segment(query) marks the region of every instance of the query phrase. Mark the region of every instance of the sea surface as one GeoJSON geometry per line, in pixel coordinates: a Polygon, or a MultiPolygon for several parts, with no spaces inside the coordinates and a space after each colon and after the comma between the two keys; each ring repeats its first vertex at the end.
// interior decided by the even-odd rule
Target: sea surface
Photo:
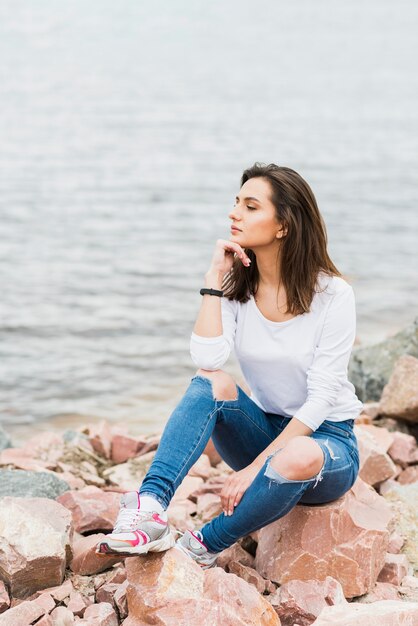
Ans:
{"type": "MultiPolygon", "coordinates": [[[[217,237],[229,238],[229,217],[243,169],[257,161],[292,166],[311,183],[327,226],[330,254],[340,271],[348,277],[356,293],[358,341],[365,346],[381,340],[410,324],[417,314],[418,142],[417,3],[412,0],[353,0],[349,3],[324,0],[298,2],[233,0],[226,2],[72,0],[68,2],[3,0],[0,8],[0,422],[13,433],[28,433],[49,427],[68,428],[99,417],[127,423],[134,433],[160,430],[196,372],[189,354],[189,339],[201,302],[200,292],[217,237]]],[[[240,380],[240,368],[233,355],[225,368],[240,380]]]]}

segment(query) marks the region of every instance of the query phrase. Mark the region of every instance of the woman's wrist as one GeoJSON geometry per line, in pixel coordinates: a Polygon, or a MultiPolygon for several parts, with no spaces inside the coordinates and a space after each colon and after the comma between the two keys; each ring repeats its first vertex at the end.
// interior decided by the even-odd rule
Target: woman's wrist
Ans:
{"type": "Polygon", "coordinates": [[[209,270],[205,275],[205,288],[211,288],[221,290],[222,286],[223,278],[223,272],[209,270]]]}

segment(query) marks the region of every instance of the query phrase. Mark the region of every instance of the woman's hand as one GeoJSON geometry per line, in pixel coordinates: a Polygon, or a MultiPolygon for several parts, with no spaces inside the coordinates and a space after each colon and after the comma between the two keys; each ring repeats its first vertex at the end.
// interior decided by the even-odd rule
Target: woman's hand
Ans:
{"type": "Polygon", "coordinates": [[[218,239],[216,242],[214,253],[208,273],[219,273],[224,275],[231,270],[234,260],[234,255],[237,254],[245,267],[249,267],[251,262],[251,261],[240,245],[234,242],[222,239],[218,239]]]}
{"type": "Polygon", "coordinates": [[[228,476],[221,491],[221,500],[223,511],[225,515],[232,515],[235,506],[237,506],[241,500],[242,496],[251,484],[260,470],[260,467],[253,465],[249,465],[249,466],[228,476]]]}

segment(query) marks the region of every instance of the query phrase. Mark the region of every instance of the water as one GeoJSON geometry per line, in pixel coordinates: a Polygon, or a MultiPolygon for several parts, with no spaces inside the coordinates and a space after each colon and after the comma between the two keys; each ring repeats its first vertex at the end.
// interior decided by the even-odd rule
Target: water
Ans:
{"type": "MultiPolygon", "coordinates": [[[[134,433],[161,429],[196,369],[189,356],[189,338],[202,299],[199,293],[217,237],[229,238],[229,214],[243,169],[257,160],[292,166],[311,183],[327,225],[331,258],[352,283],[357,297],[358,339],[365,345],[386,338],[412,321],[417,313],[417,265],[416,261],[418,140],[416,4],[412,0],[339,3],[328,1],[288,3],[266,0],[256,5],[248,0],[206,3],[118,1],[26,2],[11,0],[0,3],[0,282],[2,289],[0,320],[0,418],[10,430],[76,425],[87,415],[127,421],[134,433]]],[[[239,366],[232,357],[226,368],[240,380],[239,366]]]]}

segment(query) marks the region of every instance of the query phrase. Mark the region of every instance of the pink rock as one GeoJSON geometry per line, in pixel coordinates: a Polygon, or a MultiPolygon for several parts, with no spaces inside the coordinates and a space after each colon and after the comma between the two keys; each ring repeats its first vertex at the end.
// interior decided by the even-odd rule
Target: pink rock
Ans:
{"type": "Polygon", "coordinates": [[[244,580],[248,583],[254,586],[261,595],[269,588],[270,581],[263,579],[260,575],[255,569],[242,564],[236,561],[230,561],[228,567],[229,573],[235,574],[244,580]]]}
{"type": "Polygon", "coordinates": [[[199,599],[203,596],[204,572],[197,564],[179,550],[172,549],[162,553],[151,553],[145,558],[140,556],[126,559],[126,568],[128,584],[126,593],[129,617],[136,620],[149,621],[157,609],[163,607],[175,600],[199,599]]]}
{"type": "Polygon", "coordinates": [[[35,602],[45,610],[45,613],[50,613],[55,607],[55,601],[50,593],[46,592],[43,592],[38,595],[33,601],[35,602]]]}
{"type": "Polygon", "coordinates": [[[124,583],[127,577],[125,568],[122,564],[118,566],[113,568],[113,570],[110,574],[107,580],[108,583],[111,584],[113,583],[118,584],[124,583]]]}
{"type": "Polygon", "coordinates": [[[395,438],[395,433],[390,431],[386,428],[373,425],[359,425],[360,432],[367,432],[373,439],[375,444],[385,452],[388,452],[388,450],[393,443],[395,438]]]}
{"type": "Polygon", "coordinates": [[[146,442],[145,438],[137,438],[125,435],[117,434],[112,436],[111,445],[111,459],[115,464],[124,463],[130,458],[137,456],[145,446],[146,442]]]}
{"type": "Polygon", "coordinates": [[[344,595],[349,598],[364,594],[372,588],[383,565],[389,538],[388,526],[392,519],[391,507],[374,490],[358,478],[352,488],[341,498],[327,504],[312,506],[297,506],[285,516],[258,531],[258,546],[256,556],[256,569],[263,577],[282,584],[294,579],[301,580],[324,580],[328,574],[340,582],[344,590],[344,595]]]}
{"type": "Polygon", "coordinates": [[[387,384],[383,390],[380,402],[381,414],[387,416],[402,419],[413,422],[418,422],[418,359],[410,355],[404,354],[395,363],[392,374],[387,384]]]}
{"type": "Polygon", "coordinates": [[[10,607],[10,600],[8,592],[6,587],[3,581],[0,580],[0,613],[4,612],[6,610],[10,607]]]}
{"type": "Polygon", "coordinates": [[[387,551],[393,554],[395,554],[399,553],[401,549],[404,544],[404,538],[401,536],[395,531],[390,536],[387,551]]]}
{"type": "Polygon", "coordinates": [[[93,604],[86,609],[83,620],[78,621],[80,625],[91,626],[118,626],[118,620],[115,612],[111,604],[104,602],[97,604],[93,604]]]}
{"type": "Polygon", "coordinates": [[[49,593],[57,602],[61,602],[68,598],[73,590],[73,586],[71,580],[67,579],[66,581],[59,586],[52,587],[44,590],[45,593],[49,593]]]}
{"type": "Polygon", "coordinates": [[[193,501],[193,502],[197,502],[197,498],[202,495],[209,493],[213,494],[220,495],[225,481],[226,476],[217,476],[209,479],[195,491],[189,495],[189,499],[193,501]]]}
{"type": "Polygon", "coordinates": [[[370,416],[363,412],[356,417],[355,418],[355,425],[371,425],[373,420],[370,416]]]}
{"type": "Polygon", "coordinates": [[[203,485],[203,479],[199,477],[186,476],[176,491],[173,500],[176,501],[187,499],[191,494],[203,485]]]}
{"type": "Polygon", "coordinates": [[[212,569],[205,570],[204,594],[205,598],[212,600],[231,611],[232,615],[241,619],[243,624],[258,626],[271,626],[275,625],[280,626],[280,620],[270,603],[251,585],[234,574],[227,574],[222,568],[216,567],[212,569]]]}
{"type": "Polygon", "coordinates": [[[376,438],[368,433],[362,426],[357,426],[353,429],[357,437],[359,452],[360,464],[359,475],[362,480],[373,486],[378,484],[387,479],[394,477],[396,474],[396,468],[392,460],[376,442],[376,438]]]}
{"type": "Polygon", "coordinates": [[[80,490],[76,491],[67,491],[56,499],[71,512],[73,520],[74,528],[77,532],[82,533],[91,531],[112,530],[119,510],[120,494],[113,492],[104,492],[100,489],[94,486],[87,486],[80,490]]]}
{"type": "Polygon", "coordinates": [[[360,601],[368,603],[383,600],[399,600],[400,597],[397,586],[390,583],[380,582],[376,582],[374,588],[367,594],[361,597],[360,601]]]}
{"type": "Polygon", "coordinates": [[[81,489],[87,485],[84,480],[68,471],[62,472],[54,472],[58,478],[65,481],[69,486],[73,490],[77,490],[81,489]]]}
{"type": "Polygon", "coordinates": [[[45,614],[40,620],[36,622],[36,626],[54,626],[53,620],[52,618],[49,614],[45,614]]]}
{"type": "Polygon", "coordinates": [[[397,481],[402,484],[410,484],[418,481],[418,465],[411,465],[401,472],[400,473],[397,478],[397,481]]]}
{"type": "Polygon", "coordinates": [[[353,602],[346,605],[338,605],[324,608],[318,618],[314,623],[314,626],[364,626],[370,623],[380,626],[413,626],[417,623],[418,617],[418,603],[386,600],[370,603],[359,603],[353,602]]]}
{"type": "Polygon", "coordinates": [[[207,481],[210,475],[212,470],[209,458],[206,454],[202,454],[198,461],[193,465],[189,471],[188,476],[195,476],[200,477],[207,481]]]}
{"type": "Polygon", "coordinates": [[[11,608],[0,614],[0,626],[24,626],[32,624],[37,619],[45,614],[45,609],[33,602],[25,601],[16,606],[11,608]]]}
{"type": "Polygon", "coordinates": [[[222,511],[222,506],[220,496],[212,493],[208,493],[198,497],[197,502],[197,512],[202,522],[206,522],[210,520],[219,515],[222,511]]]}
{"type": "Polygon", "coordinates": [[[62,606],[58,606],[50,614],[52,621],[53,626],[72,626],[75,622],[73,613],[66,607],[62,606]]]}
{"type": "Polygon", "coordinates": [[[119,614],[122,619],[128,615],[127,607],[126,592],[128,584],[127,579],[123,583],[119,584],[111,583],[107,583],[99,587],[96,593],[96,602],[100,603],[105,602],[110,603],[119,614]]]}
{"type": "Polygon", "coordinates": [[[46,432],[35,436],[28,440],[24,446],[20,448],[9,448],[0,452],[0,465],[12,465],[17,468],[32,471],[41,471],[47,469],[54,469],[57,465],[58,460],[63,453],[64,447],[64,443],[62,437],[54,433],[46,432]]]}
{"type": "Polygon", "coordinates": [[[281,621],[282,626],[293,626],[296,622],[302,626],[308,626],[312,624],[326,606],[341,604],[347,604],[341,584],[332,577],[327,576],[324,581],[308,580],[309,581],[293,580],[283,584],[269,600],[279,616],[281,621]]]}
{"type": "Polygon", "coordinates": [[[111,457],[111,448],[112,434],[110,426],[108,422],[103,420],[96,424],[89,424],[82,429],[82,432],[88,436],[89,441],[96,452],[100,455],[108,459],[111,457]]]}
{"type": "Polygon", "coordinates": [[[377,418],[380,412],[380,403],[378,402],[367,402],[369,403],[364,403],[363,406],[362,412],[368,415],[373,419],[377,418]]]}
{"type": "Polygon", "coordinates": [[[86,607],[90,605],[90,601],[78,591],[73,591],[70,595],[69,601],[67,607],[73,614],[82,617],[86,609],[86,607]]]}
{"type": "Polygon", "coordinates": [[[103,554],[98,554],[95,552],[97,543],[106,536],[102,533],[85,536],[78,535],[72,546],[73,552],[73,557],[69,567],[74,573],[82,575],[92,575],[106,570],[110,568],[116,563],[124,559],[124,556],[110,556],[103,554]]]}
{"type": "Polygon", "coordinates": [[[128,581],[126,580],[120,584],[114,595],[114,601],[118,612],[121,619],[124,619],[128,614],[128,610],[126,593],[128,585],[128,581]]]}
{"type": "Polygon", "coordinates": [[[150,466],[155,455],[155,452],[150,452],[130,459],[127,462],[113,466],[103,471],[103,476],[109,480],[113,485],[117,485],[126,491],[137,490],[145,476],[150,466]]]}
{"type": "Polygon", "coordinates": [[[403,554],[396,554],[386,553],[385,560],[383,567],[380,572],[377,581],[390,583],[395,585],[399,585],[404,577],[408,574],[409,564],[407,557],[403,554]]]}
{"type": "Polygon", "coordinates": [[[231,546],[222,552],[217,559],[217,566],[221,567],[227,571],[228,571],[229,563],[232,562],[237,562],[250,567],[254,567],[254,557],[245,550],[242,547],[239,543],[236,543],[231,546]]]}
{"type": "Polygon", "coordinates": [[[204,454],[208,457],[211,465],[213,467],[217,466],[222,460],[213,443],[212,439],[210,439],[204,450],[204,454]]]}
{"type": "Polygon", "coordinates": [[[196,504],[188,499],[182,500],[177,500],[173,499],[170,504],[167,510],[169,522],[173,528],[183,532],[187,530],[192,530],[195,528],[195,524],[193,520],[190,516],[195,513],[197,509],[196,504]]]}
{"type": "Polygon", "coordinates": [[[414,463],[418,461],[418,449],[415,437],[398,431],[393,432],[394,439],[388,450],[388,454],[390,455],[394,462],[400,464],[404,469],[409,463],[414,463]]]}
{"type": "Polygon", "coordinates": [[[37,590],[59,584],[63,581],[67,558],[70,550],[70,543],[72,535],[71,520],[71,514],[62,505],[48,498],[20,498],[6,497],[1,500],[0,515],[0,570],[3,579],[8,585],[12,596],[23,598],[30,596],[37,590]]]}
{"type": "MultiPolygon", "coordinates": [[[[225,603],[219,604],[211,600],[202,598],[203,599],[194,599],[172,600],[166,605],[155,609],[152,615],[152,622],[135,619],[130,613],[127,619],[123,622],[123,626],[145,626],[151,623],[161,626],[193,626],[197,625],[202,626],[244,626],[248,624],[255,624],[255,622],[249,621],[243,621],[239,616],[235,615],[232,609],[225,603]]],[[[272,626],[278,624],[278,622],[271,622],[272,626]]]]}

